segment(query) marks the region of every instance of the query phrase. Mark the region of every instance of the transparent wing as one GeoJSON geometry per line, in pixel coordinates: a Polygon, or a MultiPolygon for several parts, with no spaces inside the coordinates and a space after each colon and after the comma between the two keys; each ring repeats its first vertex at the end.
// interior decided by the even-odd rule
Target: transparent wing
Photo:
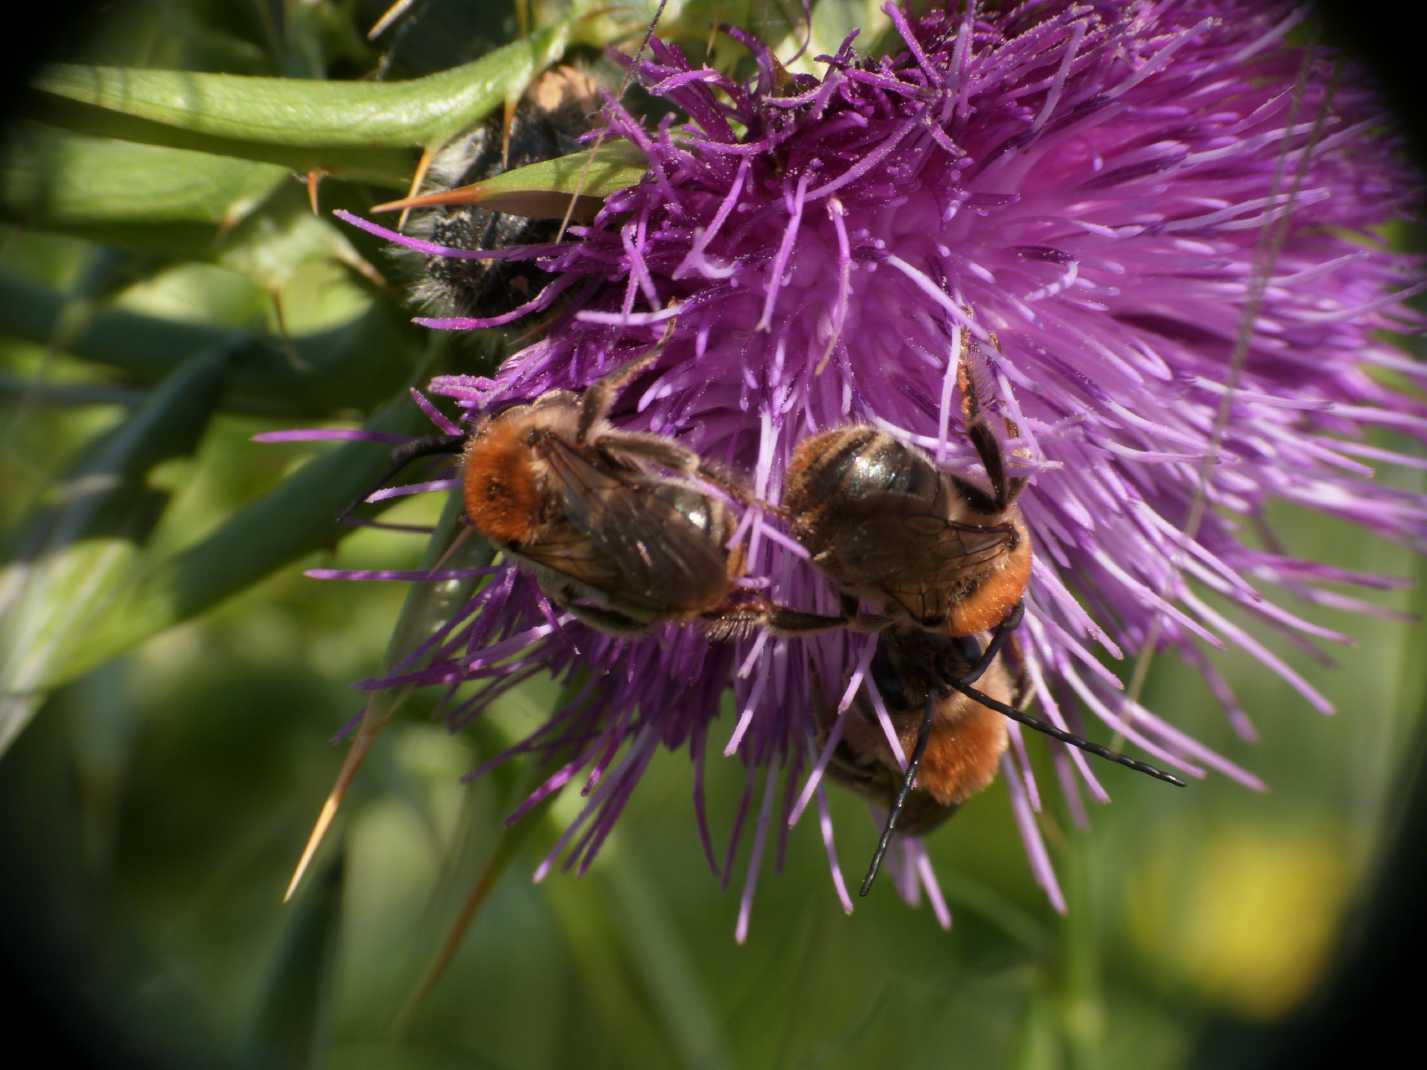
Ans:
{"type": "Polygon", "coordinates": [[[529,559],[608,594],[618,604],[652,613],[698,611],[718,602],[728,590],[727,553],[718,533],[697,525],[679,505],[713,510],[714,504],[694,489],[674,482],[649,478],[637,470],[621,468],[556,436],[547,436],[540,448],[562,492],[565,518],[551,536],[523,550],[529,559]]]}
{"type": "Polygon", "coordinates": [[[838,541],[837,554],[841,580],[850,587],[882,589],[915,613],[929,595],[953,590],[969,573],[1009,552],[1018,538],[1011,525],[978,525],[956,522],[936,513],[927,502],[901,495],[887,494],[868,501],[855,522],[847,526],[847,535],[838,541]]]}

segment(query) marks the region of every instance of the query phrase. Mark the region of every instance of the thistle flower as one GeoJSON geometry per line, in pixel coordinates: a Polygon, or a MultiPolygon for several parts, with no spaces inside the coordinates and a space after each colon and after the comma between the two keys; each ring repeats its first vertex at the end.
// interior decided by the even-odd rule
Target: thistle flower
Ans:
{"type": "MultiPolygon", "coordinates": [[[[1419,260],[1389,251],[1370,229],[1409,213],[1417,189],[1365,78],[1323,51],[1288,45],[1302,9],[1249,1],[1029,3],[1007,13],[910,17],[887,7],[904,48],[886,59],[861,59],[850,37],[816,76],[786,74],[759,40],[732,30],[758,60],[748,85],[699,66],[656,39],[633,73],[689,119],[651,129],[610,101],[608,129],[646,154],[648,178],[608,198],[597,220],[563,244],[526,250],[555,281],[509,317],[423,321],[438,329],[483,329],[557,306],[545,336],[510,358],[495,377],[441,376],[429,392],[456,403],[462,420],[558,388],[577,389],[660,343],[657,378],[614,410],[619,427],[667,435],[748,479],[758,498],[777,503],[793,446],[811,432],[850,423],[872,424],[925,449],[948,471],[976,471],[952,394],[964,364],[1012,432],[1016,471],[1030,480],[1021,502],[1037,553],[1022,635],[1024,658],[1046,719],[1073,730],[1096,718],[1159,762],[1197,778],[1212,770],[1257,788],[1257,778],[1144,709],[1097,657],[1166,648],[1198,665],[1240,735],[1253,730],[1207,655],[1226,646],[1247,651],[1325,713],[1330,704],[1262,641],[1269,631],[1299,645],[1347,639],[1290,613],[1277,594],[1373,613],[1325,583],[1389,584],[1279,553],[1264,514],[1275,498],[1346,519],[1391,539],[1427,547],[1427,498],[1374,483],[1371,462],[1424,467],[1419,459],[1363,441],[1372,428],[1427,439],[1427,403],[1382,384],[1389,377],[1422,387],[1427,371],[1376,335],[1420,328],[1404,301],[1427,287],[1419,260]]],[[[373,684],[437,683],[451,688],[450,727],[469,724],[496,696],[537,672],[583,683],[576,697],[495,763],[526,754],[558,756],[558,766],[511,820],[566,784],[582,782],[586,804],[540,869],[589,866],[658,748],[689,751],[698,831],[710,866],[728,882],[741,837],[752,836],[737,930],[741,940],[766,848],[816,802],[837,893],[850,911],[828,815],[816,710],[848,707],[867,673],[873,642],[848,633],[715,644],[687,626],[635,641],[592,632],[558,613],[528,575],[507,564],[432,642],[426,667],[373,684]],[[711,748],[742,762],[747,782],[725,843],[716,846],[701,791],[711,748]],[[732,688],[736,718],[718,723],[722,697],[732,688]]],[[[769,514],[750,508],[739,531],[750,585],[786,605],[833,613],[836,592],[769,514]]],[[[1065,903],[1033,816],[1043,802],[1016,727],[1001,769],[1036,878],[1058,910],[1065,903]]],[[[921,842],[906,840],[894,854],[892,876],[909,902],[924,887],[942,924],[950,921],[921,842]]],[[[1051,745],[1071,814],[1110,797],[1081,754],[1051,745]]],[[[409,247],[455,257],[472,256],[355,222],[409,247]]]]}

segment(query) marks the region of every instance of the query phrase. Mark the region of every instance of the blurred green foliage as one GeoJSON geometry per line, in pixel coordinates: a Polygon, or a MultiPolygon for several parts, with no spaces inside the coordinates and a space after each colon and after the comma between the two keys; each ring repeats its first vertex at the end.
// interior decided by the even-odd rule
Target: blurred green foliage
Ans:
{"type": "MultiPolygon", "coordinates": [[[[342,137],[339,153],[280,106],[245,116],[241,85],[171,75],[132,75],[159,96],[183,86],[221,89],[222,108],[194,99],[166,119],[78,104],[85,67],[47,73],[0,151],[0,355],[4,621],[2,723],[17,738],[0,771],[0,818],[18,945],[49,967],[68,1016],[127,1037],[150,1065],[453,1066],[1186,1066],[1224,1023],[1281,1023],[1326,975],[1352,904],[1369,902],[1406,769],[1416,768],[1425,667],[1404,624],[1307,609],[1361,641],[1334,671],[1287,654],[1344,712],[1324,720],[1247,657],[1229,653],[1223,664],[1264,738],[1255,749],[1235,739],[1192,668],[1160,659],[1146,693],[1152,708],[1269,781],[1273,792],[1256,796],[1219,778],[1174,793],[1142,778],[1107,776],[1117,801],[1078,830],[1054,798],[1043,820],[1071,907],[1059,918],[1035,888],[999,784],[936,836],[931,851],[957,921],[948,935],[882,887],[848,919],[838,907],[813,819],[791,833],[781,873],[762,877],[747,946],[732,942],[740,868],[726,892],[706,869],[695,837],[685,756],[657,759],[589,875],[527,879],[580,801],[563,797],[509,831],[501,821],[530,787],[533,771],[515,764],[468,786],[462,774],[538,724],[556,698],[548,680],[511,692],[474,734],[452,738],[431,722],[432,695],[404,695],[295,904],[278,902],[309,827],[342,759],[328,739],[363,709],[352,682],[378,671],[407,593],[394,584],[316,584],[299,566],[415,568],[426,551],[420,537],[334,528],[332,518],[384,465],[381,447],[253,446],[252,434],[315,421],[419,430],[403,388],[439,368],[487,368],[503,339],[434,341],[407,323],[400,270],[364,235],[306,211],[306,192],[285,165],[323,164],[322,206],[363,210],[398,186],[421,149],[518,93],[535,65],[597,42],[635,39],[654,5],[538,4],[522,18],[503,4],[420,3],[374,44],[362,35],[382,12],[375,0],[235,4],[149,0],[125,6],[60,59],[76,63],[288,77],[265,97],[388,107],[382,138],[342,137]],[[448,970],[423,1001],[410,1001],[481,876],[493,886],[448,970]],[[485,79],[457,122],[434,118],[455,81],[435,73],[466,62],[485,79]]],[[[714,17],[753,26],[772,41],[797,41],[800,5],[790,0],[670,3],[662,32],[725,63],[741,55],[709,31],[714,17]]],[[[1295,551],[1342,567],[1411,576],[1421,562],[1321,517],[1284,515],[1295,551]]],[[[886,22],[863,0],[816,3],[812,54],[834,49],[848,27],[886,22]]],[[[840,859],[856,874],[875,837],[864,806],[833,793],[840,859]]],[[[708,772],[715,835],[727,836],[744,778],[738,763],[713,761],[708,772]]],[[[433,524],[440,503],[404,503],[386,519],[433,524]]],[[[1421,587],[1381,604],[1422,611],[1421,587]]]]}

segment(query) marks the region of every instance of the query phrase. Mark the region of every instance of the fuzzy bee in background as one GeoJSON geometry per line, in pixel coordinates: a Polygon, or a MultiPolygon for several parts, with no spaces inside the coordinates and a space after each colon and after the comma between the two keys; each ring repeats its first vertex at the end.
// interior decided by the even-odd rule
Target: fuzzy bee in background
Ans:
{"type": "MultiPolygon", "coordinates": [[[[468,186],[515,168],[575,152],[600,106],[597,83],[587,73],[568,65],[547,70],[535,80],[514,111],[508,129],[501,114],[496,115],[443,150],[432,163],[423,194],[468,186]]],[[[472,260],[432,256],[425,258],[425,274],[414,286],[416,298],[437,314],[494,318],[534,298],[552,277],[530,260],[472,260]]],[[[442,246],[459,249],[494,249],[554,241],[559,229],[559,220],[533,219],[467,204],[424,210],[414,215],[411,232],[442,246]]]]}

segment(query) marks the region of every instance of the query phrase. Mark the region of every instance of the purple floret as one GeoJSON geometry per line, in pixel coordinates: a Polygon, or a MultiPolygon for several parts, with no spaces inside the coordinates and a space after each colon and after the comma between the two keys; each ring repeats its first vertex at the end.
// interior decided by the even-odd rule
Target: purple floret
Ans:
{"type": "MultiPolygon", "coordinates": [[[[964,434],[955,373],[965,362],[1005,433],[1037,554],[1021,642],[1044,717],[1074,731],[1098,719],[1154,760],[1196,778],[1213,769],[1255,788],[1260,781],[1138,705],[1097,655],[1122,658],[1152,643],[1195,664],[1241,736],[1253,730],[1208,655],[1229,646],[1248,651],[1325,713],[1329,702],[1271,651],[1265,636],[1301,645],[1347,638],[1298,618],[1273,600],[1278,592],[1364,612],[1373,608],[1323,587],[1337,582],[1389,583],[1290,558],[1265,537],[1265,506],[1275,498],[1339,517],[1415,548],[1427,547],[1427,498],[1374,481],[1374,463],[1423,465],[1421,459],[1365,441],[1375,428],[1427,439],[1426,369],[1379,336],[1421,330],[1407,299],[1427,288],[1421,260],[1392,251],[1373,229],[1410,214],[1420,190],[1367,79],[1326,50],[1288,46],[1304,12],[1293,4],[1199,0],[1185,3],[1029,3],[1007,14],[909,20],[888,8],[907,49],[886,59],[863,60],[847,41],[819,77],[786,75],[750,36],[760,73],[749,85],[692,64],[657,39],[636,77],[691,120],[650,129],[611,102],[610,132],[640,147],[651,166],[645,182],[610,196],[597,220],[560,246],[529,250],[557,280],[520,313],[558,309],[545,337],[510,358],[494,379],[445,375],[429,391],[458,405],[463,419],[558,388],[578,389],[660,343],[658,375],[614,410],[619,427],[672,436],[713,462],[746,474],[756,496],[777,503],[792,450],[805,435],[851,423],[869,423],[923,448],[947,469],[982,478],[964,434]]],[[[592,632],[549,604],[526,574],[508,566],[478,593],[425,668],[371,684],[488,682],[451,704],[450,725],[465,725],[506,689],[540,671],[584,683],[577,697],[505,756],[560,752],[563,762],[527,804],[578,781],[587,805],[551,855],[583,870],[590,863],[657,748],[688,749],[694,765],[694,810],[707,861],[726,883],[750,816],[754,838],[737,928],[741,940],[770,831],[779,839],[815,798],[839,898],[851,910],[828,821],[815,710],[848,707],[867,676],[872,640],[849,634],[711,644],[689,626],[630,641],[592,632]],[[747,786],[721,851],[703,806],[703,765],[711,745],[744,764],[747,786]],[[734,721],[714,724],[731,687],[734,721]]],[[[749,509],[737,537],[747,554],[746,584],[789,606],[835,613],[836,592],[768,512],[749,509]]],[[[1002,768],[1036,878],[1058,910],[1065,905],[1033,814],[1043,805],[1018,727],[1002,768]]],[[[925,888],[942,923],[950,922],[922,844],[912,839],[889,857],[896,884],[910,902],[925,888]]],[[[1082,753],[1050,745],[1073,815],[1108,795],[1082,753]]],[[[499,321],[451,319],[430,326],[474,330],[499,321]]],[[[353,220],[414,249],[417,241],[353,220]]]]}

